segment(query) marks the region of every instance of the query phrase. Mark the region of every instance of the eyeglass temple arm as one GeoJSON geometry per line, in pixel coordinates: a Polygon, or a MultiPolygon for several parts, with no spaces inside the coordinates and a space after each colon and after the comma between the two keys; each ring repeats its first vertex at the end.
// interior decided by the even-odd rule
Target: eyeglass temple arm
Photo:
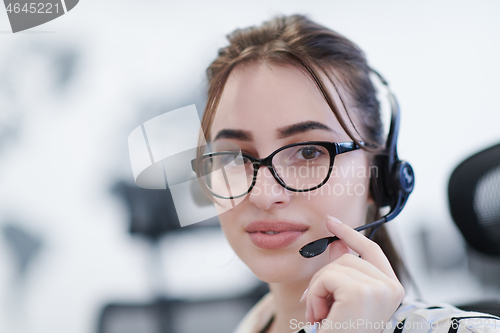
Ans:
{"type": "MultiPolygon", "coordinates": [[[[360,147],[353,142],[343,142],[341,143],[337,143],[337,154],[340,154],[358,149],[360,149],[360,147]]],[[[364,145],[365,143],[362,141],[359,142],[364,145]]]]}

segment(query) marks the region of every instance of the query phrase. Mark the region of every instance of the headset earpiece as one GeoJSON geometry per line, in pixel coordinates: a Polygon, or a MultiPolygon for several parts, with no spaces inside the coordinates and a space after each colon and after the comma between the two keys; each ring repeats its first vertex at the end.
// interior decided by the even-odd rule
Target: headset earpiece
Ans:
{"type": "Polygon", "coordinates": [[[396,165],[394,175],[396,179],[394,180],[395,186],[400,191],[407,197],[412,191],[414,186],[414,174],[413,169],[409,163],[405,161],[398,161],[396,165]]]}
{"type": "Polygon", "coordinates": [[[384,151],[375,157],[375,165],[378,169],[377,187],[378,201],[381,207],[390,206],[392,211],[399,201],[403,206],[414,187],[414,173],[410,164],[399,159],[397,151],[397,144],[400,122],[400,110],[399,105],[395,96],[390,90],[388,83],[378,72],[372,70],[380,80],[388,91],[388,97],[390,102],[391,112],[391,121],[384,151]]]}

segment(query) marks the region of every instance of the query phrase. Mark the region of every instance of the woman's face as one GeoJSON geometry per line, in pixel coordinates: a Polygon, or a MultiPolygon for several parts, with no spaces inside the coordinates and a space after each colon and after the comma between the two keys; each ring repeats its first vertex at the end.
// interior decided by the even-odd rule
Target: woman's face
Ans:
{"type": "MultiPolygon", "coordinates": [[[[327,214],[339,218],[342,222],[354,227],[364,224],[369,200],[369,190],[368,155],[362,150],[356,150],[336,156],[331,177],[323,187],[313,191],[300,193],[288,191],[279,185],[266,167],[260,167],[255,186],[247,196],[237,200],[234,207],[224,212],[219,208],[219,215],[222,228],[230,244],[238,256],[245,262],[258,278],[269,283],[276,282],[296,282],[311,278],[313,274],[345,251],[339,242],[334,242],[325,253],[314,258],[303,258],[299,253],[299,249],[310,242],[331,235],[326,226],[327,214]],[[276,226],[283,231],[276,233],[276,226]]],[[[211,129],[211,139],[215,139],[220,131],[227,130],[215,142],[237,144],[243,152],[258,158],[264,158],[280,147],[298,142],[313,141],[343,142],[352,141],[344,131],[310,78],[293,66],[260,63],[236,67],[232,72],[226,83],[211,129]],[[314,126],[296,126],[308,122],[314,126]]]]}

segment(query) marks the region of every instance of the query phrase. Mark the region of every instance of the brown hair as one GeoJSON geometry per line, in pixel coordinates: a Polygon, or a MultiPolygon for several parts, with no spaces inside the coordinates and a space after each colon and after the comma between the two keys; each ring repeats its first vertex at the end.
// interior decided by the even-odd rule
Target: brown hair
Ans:
{"type": "MultiPolygon", "coordinates": [[[[211,135],[211,127],[226,82],[232,70],[238,65],[256,62],[268,62],[278,64],[291,64],[303,71],[312,79],[342,127],[352,140],[368,152],[378,154],[383,153],[384,138],[382,124],[380,118],[379,103],[376,97],[376,91],[369,76],[372,71],[368,65],[364,53],[353,43],[339,34],[310,20],[302,15],[278,17],[264,23],[260,26],[236,30],[227,36],[230,45],[220,49],[217,57],[207,69],[208,87],[208,97],[201,123],[203,133],[207,142],[211,135]],[[324,86],[321,73],[333,84],[337,104],[324,86]],[[353,118],[361,123],[362,136],[354,124],[353,118]],[[351,122],[356,134],[349,128],[346,120],[351,122]],[[341,115],[347,114],[347,119],[341,115]]],[[[385,227],[381,226],[373,239],[380,246],[390,262],[399,279],[408,274],[405,267],[393,245],[385,227]]],[[[370,188],[371,194],[375,202],[375,206],[368,215],[367,222],[371,222],[380,217],[379,208],[380,188],[377,184],[377,174],[372,174],[370,188]]],[[[377,168],[370,168],[372,172],[376,172],[377,168]]],[[[200,135],[200,143],[204,140],[200,135]]]]}

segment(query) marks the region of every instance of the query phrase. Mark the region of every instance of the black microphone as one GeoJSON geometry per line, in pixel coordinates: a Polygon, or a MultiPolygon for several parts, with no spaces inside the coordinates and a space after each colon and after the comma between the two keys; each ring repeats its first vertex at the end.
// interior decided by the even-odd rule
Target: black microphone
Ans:
{"type": "MultiPolygon", "coordinates": [[[[369,238],[371,238],[377,228],[381,225],[394,219],[402,210],[407,200],[408,196],[400,192],[398,198],[397,202],[393,209],[387,214],[381,218],[375,221],[365,225],[353,229],[359,232],[365,230],[369,228],[374,228],[369,238]]],[[[338,237],[334,236],[320,239],[307,244],[300,249],[299,252],[304,258],[311,258],[316,256],[324,252],[327,248],[329,244],[339,239],[338,237]]]]}

